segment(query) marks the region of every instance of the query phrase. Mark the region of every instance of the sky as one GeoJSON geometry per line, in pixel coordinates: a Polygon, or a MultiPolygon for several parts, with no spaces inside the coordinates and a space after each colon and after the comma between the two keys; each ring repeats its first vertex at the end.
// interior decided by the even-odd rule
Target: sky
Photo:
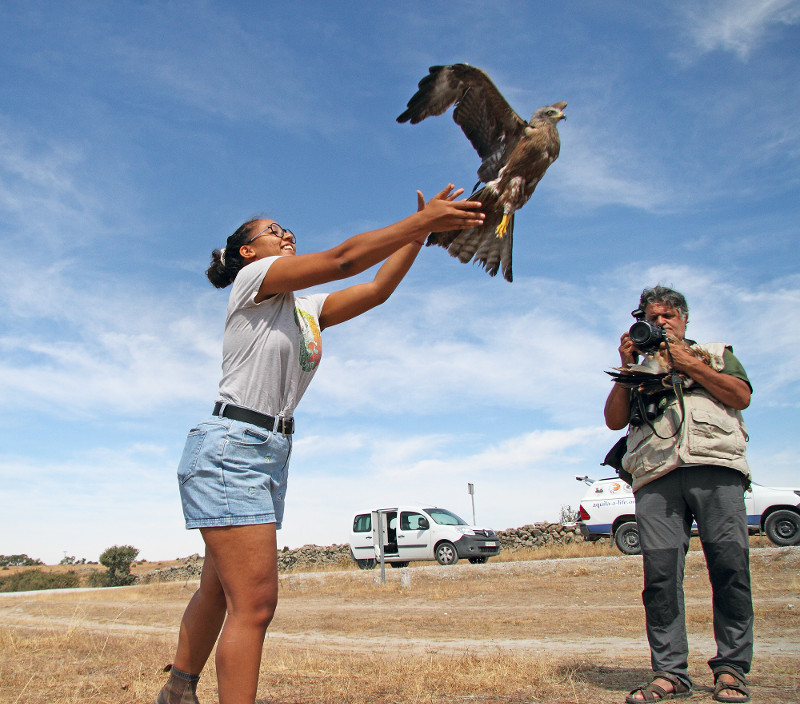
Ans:
{"type": "Polygon", "coordinates": [[[755,482],[798,487],[800,388],[798,234],[800,218],[800,4],[799,0],[491,2],[401,2],[48,2],[0,3],[0,400],[0,555],[24,553],[53,565],[66,556],[95,560],[109,545],[134,545],[145,560],[169,560],[204,551],[200,534],[184,528],[175,473],[188,429],[210,414],[218,385],[227,290],[215,290],[204,276],[212,250],[252,215],[273,218],[296,233],[298,252],[325,250],[351,235],[397,221],[415,211],[417,188],[429,198],[449,182],[471,189],[480,159],[448,113],[413,126],[395,122],[430,65],[466,62],[486,70],[516,112],[527,119],[537,107],[565,100],[568,119],[560,124],[561,154],[515,221],[513,284],[450,257],[439,247],[426,248],[393,297],[381,307],[323,333],[323,362],[297,413],[286,513],[278,547],[347,542],[354,512],[403,503],[441,505],[473,521],[468,482],[475,485],[475,522],[498,530],[559,518],[563,506],[577,508],[585,488],[575,476],[610,476],[600,462],[621,433],[605,429],[602,412],[621,334],[629,328],[641,289],[659,283],[684,292],[690,307],[689,337],[730,343],[749,374],[755,394],[744,415],[750,436],[748,456],[755,482]]]}

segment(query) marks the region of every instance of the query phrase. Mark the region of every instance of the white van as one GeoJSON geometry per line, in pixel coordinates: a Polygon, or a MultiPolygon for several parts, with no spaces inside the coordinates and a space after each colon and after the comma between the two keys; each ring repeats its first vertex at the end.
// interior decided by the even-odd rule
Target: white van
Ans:
{"type": "MultiPolygon", "coordinates": [[[[594,481],[587,477],[575,477],[589,485],[580,505],[578,523],[581,533],[586,540],[596,540],[602,537],[612,537],[618,548],[626,554],[639,554],[641,550],[635,516],[635,500],[630,486],[617,477],[594,481]]],[[[752,482],[751,488],[743,494],[750,533],[765,533],[770,540],[777,545],[784,546],[800,545],[800,490],[794,489],[765,487],[752,482]]]]}
{"type": "Polygon", "coordinates": [[[372,569],[379,560],[382,546],[385,561],[395,567],[406,567],[410,561],[435,560],[444,565],[453,565],[461,558],[467,558],[471,563],[481,564],[500,552],[500,544],[497,534],[491,529],[472,526],[451,511],[436,507],[402,506],[357,513],[354,517],[350,539],[351,555],[361,569],[372,569]]]}

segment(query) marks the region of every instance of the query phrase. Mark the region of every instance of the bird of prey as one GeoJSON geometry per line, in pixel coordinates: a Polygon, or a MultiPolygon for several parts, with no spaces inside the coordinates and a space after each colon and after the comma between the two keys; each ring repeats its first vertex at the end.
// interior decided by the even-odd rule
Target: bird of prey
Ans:
{"type": "MultiPolygon", "coordinates": [[[[697,383],[685,374],[675,372],[668,349],[659,349],[653,353],[646,355],[641,363],[618,367],[606,372],[615,382],[628,389],[635,389],[646,395],[661,393],[665,390],[673,389],[677,383],[689,389],[697,383]]],[[[682,343],[669,335],[668,340],[672,345],[683,345],[687,351],[718,372],[725,367],[722,358],[713,354],[699,345],[682,343]]]]}
{"type": "Polygon", "coordinates": [[[462,129],[482,160],[478,173],[479,180],[470,199],[481,202],[486,217],[483,225],[474,228],[429,234],[427,245],[437,244],[464,263],[474,259],[493,277],[501,266],[504,279],[512,281],[512,252],[514,213],[528,201],[547,169],[559,155],[560,145],[557,123],[566,117],[563,112],[567,102],[559,102],[537,109],[529,122],[522,119],[511,107],[483,70],[461,63],[444,66],[433,66],[419,83],[417,91],[408,102],[406,111],[397,118],[397,122],[415,124],[430,116],[441,115],[454,103],[453,119],[462,129]]]}

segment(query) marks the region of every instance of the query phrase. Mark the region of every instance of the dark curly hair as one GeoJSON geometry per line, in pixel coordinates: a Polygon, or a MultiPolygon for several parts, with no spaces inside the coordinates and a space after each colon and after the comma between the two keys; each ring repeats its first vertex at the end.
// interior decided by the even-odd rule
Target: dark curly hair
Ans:
{"type": "Polygon", "coordinates": [[[206,272],[207,278],[217,288],[224,288],[231,284],[240,270],[244,267],[245,263],[240,253],[239,249],[250,237],[258,218],[253,218],[240,226],[227,240],[224,252],[224,262],[221,249],[213,249],[211,257],[211,263],[206,272]]]}

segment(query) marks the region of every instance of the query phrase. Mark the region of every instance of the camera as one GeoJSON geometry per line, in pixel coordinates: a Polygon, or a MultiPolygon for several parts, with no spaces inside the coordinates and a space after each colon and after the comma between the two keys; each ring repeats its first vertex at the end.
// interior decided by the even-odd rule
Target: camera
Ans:
{"type": "Polygon", "coordinates": [[[661,343],[666,341],[666,334],[664,328],[653,324],[646,320],[644,310],[638,309],[631,312],[632,316],[636,318],[636,322],[630,327],[629,334],[631,340],[640,351],[645,354],[649,354],[657,350],[661,343]]]}
{"type": "Polygon", "coordinates": [[[656,419],[664,410],[660,407],[661,394],[651,395],[645,395],[635,390],[631,394],[631,400],[629,416],[629,424],[633,426],[639,426],[646,422],[650,422],[656,419]]]}

